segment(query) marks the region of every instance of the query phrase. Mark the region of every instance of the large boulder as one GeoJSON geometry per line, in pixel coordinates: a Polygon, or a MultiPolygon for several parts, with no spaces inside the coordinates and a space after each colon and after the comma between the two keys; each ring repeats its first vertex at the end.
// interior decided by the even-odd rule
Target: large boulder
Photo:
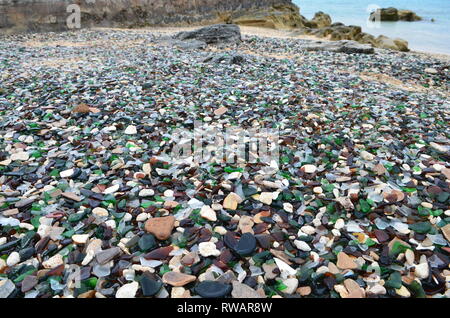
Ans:
{"type": "Polygon", "coordinates": [[[244,56],[239,54],[233,53],[220,53],[215,55],[209,56],[203,60],[204,63],[225,64],[233,65],[234,64],[238,65],[244,63],[246,60],[244,56]]]}
{"type": "MultiPolygon", "coordinates": [[[[343,23],[337,22],[331,24],[331,19],[324,24],[330,23],[328,26],[319,28],[307,27],[295,32],[294,35],[310,35],[321,38],[326,38],[331,41],[345,41],[343,40],[352,41],[350,44],[338,44],[336,48],[330,44],[321,44],[312,48],[316,50],[322,49],[339,51],[347,50],[347,48],[354,41],[374,47],[407,52],[409,50],[407,41],[400,39],[394,39],[384,36],[380,36],[377,38],[367,33],[363,32],[361,26],[345,25],[343,23]]],[[[321,20],[323,21],[328,20],[326,17],[319,12],[315,15],[316,21],[310,20],[315,26],[321,20]]]]}
{"type": "Polygon", "coordinates": [[[390,8],[381,8],[371,13],[370,18],[371,21],[397,21],[399,20],[398,11],[397,9],[393,7],[388,7],[390,8]]]}
{"type": "Polygon", "coordinates": [[[395,38],[394,41],[397,47],[397,50],[404,52],[409,52],[410,50],[408,46],[409,45],[408,41],[405,40],[400,38],[395,38]]]}
{"type": "Polygon", "coordinates": [[[402,39],[394,39],[381,35],[380,36],[376,38],[375,43],[376,47],[384,49],[394,50],[407,52],[409,50],[408,46],[408,42],[402,39]]]}
{"type": "Polygon", "coordinates": [[[300,15],[298,7],[291,3],[291,1],[278,1],[278,3],[260,9],[235,11],[225,18],[223,19],[227,22],[240,25],[281,29],[293,29],[304,26],[310,22],[300,15]]]}
{"type": "Polygon", "coordinates": [[[169,46],[177,48],[183,50],[201,50],[206,48],[207,47],[207,43],[197,40],[194,39],[190,40],[179,40],[171,38],[162,38],[158,43],[162,46],[169,46]]]}
{"type": "Polygon", "coordinates": [[[208,26],[192,31],[187,31],[178,33],[174,35],[174,39],[185,41],[188,40],[195,40],[203,42],[209,44],[232,44],[241,42],[242,38],[240,29],[238,25],[230,24],[218,24],[214,25],[208,26]]]}
{"type": "Polygon", "coordinates": [[[370,44],[375,46],[376,44],[376,40],[375,36],[372,35],[364,32],[360,34],[362,35],[358,41],[360,43],[366,44],[370,44]]]}
{"type": "Polygon", "coordinates": [[[362,31],[361,27],[357,26],[341,26],[339,25],[334,27],[330,27],[331,31],[330,34],[330,40],[336,41],[337,40],[355,40],[356,38],[362,31]]]}
{"type": "Polygon", "coordinates": [[[404,21],[412,22],[414,21],[418,21],[422,20],[422,17],[419,16],[414,12],[410,10],[398,10],[399,20],[404,21]]]}
{"type": "Polygon", "coordinates": [[[327,14],[321,11],[320,11],[316,13],[311,21],[315,23],[319,29],[320,28],[327,27],[331,25],[332,21],[331,17],[327,14]]]}
{"type": "Polygon", "coordinates": [[[399,10],[393,7],[387,8],[381,8],[371,13],[370,18],[371,21],[410,21],[408,22],[423,20],[417,14],[410,10],[399,10]]]}
{"type": "Polygon", "coordinates": [[[307,51],[325,51],[341,53],[354,54],[356,53],[361,54],[373,54],[375,51],[371,45],[367,44],[362,44],[355,41],[347,40],[340,41],[312,41],[301,48],[307,51]]]}

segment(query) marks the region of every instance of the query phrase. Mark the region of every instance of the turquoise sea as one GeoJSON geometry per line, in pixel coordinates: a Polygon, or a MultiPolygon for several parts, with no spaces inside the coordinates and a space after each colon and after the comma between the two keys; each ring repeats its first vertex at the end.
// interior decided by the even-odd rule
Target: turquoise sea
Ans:
{"type": "Polygon", "coordinates": [[[391,37],[398,37],[407,40],[411,49],[419,51],[450,54],[450,0],[293,0],[299,6],[302,15],[309,19],[313,17],[315,12],[322,11],[329,14],[334,22],[340,22],[350,25],[358,25],[362,27],[363,31],[377,36],[381,34],[391,37]],[[382,22],[378,26],[368,23],[368,19],[370,8],[374,8],[378,6],[383,8],[392,6],[401,9],[407,9],[412,10],[425,19],[423,21],[413,22],[382,22]],[[431,22],[432,18],[436,22],[431,22]]]}

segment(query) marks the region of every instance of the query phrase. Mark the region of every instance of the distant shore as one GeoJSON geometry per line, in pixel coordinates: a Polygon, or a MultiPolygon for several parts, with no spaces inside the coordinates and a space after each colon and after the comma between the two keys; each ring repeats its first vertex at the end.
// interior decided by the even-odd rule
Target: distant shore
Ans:
{"type": "MultiPolygon", "coordinates": [[[[323,41],[330,41],[330,40],[310,35],[293,35],[294,30],[280,30],[268,28],[260,27],[244,26],[240,26],[242,34],[251,36],[252,35],[264,37],[278,38],[297,39],[301,39],[323,41]]],[[[146,32],[150,31],[152,32],[172,34],[179,32],[186,31],[191,31],[199,28],[199,26],[191,26],[187,27],[151,27],[131,29],[126,29],[135,32],[146,32]]],[[[450,61],[450,54],[439,53],[418,51],[411,50],[409,53],[412,53],[432,57],[444,61],[450,61]]],[[[94,28],[94,30],[122,30],[124,29],[118,28],[94,28]]]]}

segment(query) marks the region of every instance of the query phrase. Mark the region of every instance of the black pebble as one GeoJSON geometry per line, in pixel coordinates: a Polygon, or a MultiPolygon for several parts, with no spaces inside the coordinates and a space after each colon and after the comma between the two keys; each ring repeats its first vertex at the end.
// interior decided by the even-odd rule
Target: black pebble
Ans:
{"type": "Polygon", "coordinates": [[[35,252],[35,248],[33,247],[29,247],[31,248],[26,248],[19,251],[20,260],[21,262],[25,261],[29,259],[33,256],[35,252]]]}
{"type": "Polygon", "coordinates": [[[238,254],[242,256],[246,256],[250,255],[255,251],[256,247],[256,240],[253,234],[249,233],[244,233],[241,237],[238,243],[235,247],[234,249],[238,254]]]}
{"type": "Polygon", "coordinates": [[[229,294],[230,293],[232,288],[231,285],[226,284],[213,281],[204,281],[200,283],[195,287],[195,292],[201,296],[205,298],[216,298],[223,297],[229,294]]]}
{"type": "Polygon", "coordinates": [[[139,239],[138,244],[141,251],[146,252],[152,249],[156,248],[157,244],[155,239],[153,235],[149,234],[145,234],[139,239]]]}
{"type": "Polygon", "coordinates": [[[161,288],[163,284],[162,282],[153,280],[145,276],[143,276],[140,282],[142,288],[143,296],[149,297],[155,295],[161,288]]]}

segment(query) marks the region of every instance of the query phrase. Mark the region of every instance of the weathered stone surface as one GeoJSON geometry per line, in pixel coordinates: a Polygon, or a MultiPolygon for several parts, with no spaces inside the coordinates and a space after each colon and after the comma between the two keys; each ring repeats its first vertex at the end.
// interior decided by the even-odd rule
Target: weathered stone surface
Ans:
{"type": "Polygon", "coordinates": [[[232,293],[231,292],[233,298],[262,298],[254,289],[247,285],[240,283],[237,281],[233,281],[232,284],[233,288],[232,293]]]}
{"type": "MultiPolygon", "coordinates": [[[[78,2],[81,14],[81,27],[136,27],[174,25],[195,25],[219,23],[229,23],[280,28],[293,28],[301,25],[301,18],[298,7],[293,4],[291,0],[229,0],[225,1],[217,0],[191,1],[169,0],[137,0],[132,2],[124,0],[98,0],[94,2],[78,2]]],[[[68,10],[68,6],[75,2],[68,0],[59,0],[55,1],[45,0],[1,0],[0,5],[0,32],[58,31],[67,30],[68,26],[66,22],[73,11],[68,10]]]]}
{"type": "Polygon", "coordinates": [[[331,25],[332,21],[331,17],[327,14],[321,11],[320,11],[316,13],[311,21],[315,23],[319,29],[320,28],[327,27],[331,25]]]}
{"type": "Polygon", "coordinates": [[[450,241],[450,224],[447,224],[447,225],[441,228],[442,232],[444,236],[447,240],[449,243],[450,241]]]}
{"type": "Polygon", "coordinates": [[[174,38],[180,40],[184,41],[189,40],[194,40],[201,41],[208,44],[236,43],[241,42],[241,34],[239,26],[234,24],[218,24],[214,25],[208,26],[192,31],[181,32],[175,35],[174,38]]]}
{"type": "Polygon", "coordinates": [[[164,274],[162,278],[163,282],[172,286],[179,287],[181,287],[192,282],[196,280],[196,276],[181,273],[172,271],[164,274]]]}
{"type": "Polygon", "coordinates": [[[184,50],[199,50],[204,49],[207,47],[207,43],[203,41],[195,40],[188,40],[182,41],[184,40],[170,39],[164,39],[159,43],[162,45],[167,46],[171,46],[184,50]]]}
{"type": "Polygon", "coordinates": [[[117,290],[115,297],[118,298],[134,298],[136,295],[139,286],[138,282],[131,282],[133,283],[129,283],[122,286],[117,290]]]}
{"type": "Polygon", "coordinates": [[[381,36],[377,38],[370,34],[363,32],[361,26],[347,25],[339,22],[335,23],[332,23],[330,16],[319,11],[311,21],[303,21],[302,26],[297,30],[293,32],[293,35],[310,35],[321,38],[326,38],[327,40],[336,41],[349,40],[358,42],[362,44],[368,44],[373,47],[403,51],[409,51],[407,41],[400,39],[392,39],[385,36],[381,36]]]}
{"type": "Polygon", "coordinates": [[[410,10],[399,10],[393,7],[385,8],[378,9],[370,14],[370,20],[373,21],[409,21],[409,22],[422,20],[423,19],[414,12],[410,10]]]}
{"type": "Polygon", "coordinates": [[[15,286],[13,282],[11,280],[7,279],[8,280],[4,280],[0,281],[0,298],[6,298],[15,290],[15,286]]]}
{"type": "Polygon", "coordinates": [[[375,43],[378,48],[395,50],[404,51],[409,51],[408,46],[408,42],[404,40],[400,39],[394,39],[381,35],[377,37],[375,43]]]}
{"type": "Polygon", "coordinates": [[[398,11],[397,9],[393,7],[388,7],[390,8],[384,8],[378,9],[375,11],[371,13],[370,17],[371,21],[397,21],[399,20],[398,11]]]}
{"type": "Polygon", "coordinates": [[[375,52],[373,47],[367,44],[361,44],[355,41],[347,40],[341,40],[343,41],[324,42],[320,41],[316,41],[311,43],[304,47],[305,50],[310,51],[325,51],[345,53],[352,54],[350,53],[372,54],[375,52]]]}
{"type": "Polygon", "coordinates": [[[412,22],[414,21],[418,21],[422,20],[422,17],[419,16],[414,12],[410,10],[398,10],[399,20],[404,21],[412,22]]]}
{"type": "Polygon", "coordinates": [[[150,233],[154,235],[160,240],[165,240],[169,238],[173,229],[175,220],[176,219],[172,216],[169,216],[165,217],[161,217],[149,219],[145,224],[145,230],[150,233]]]}
{"type": "MultiPolygon", "coordinates": [[[[298,7],[294,5],[291,1],[271,1],[272,4],[265,6],[254,7],[254,9],[248,10],[237,10],[230,14],[225,21],[229,23],[234,23],[240,25],[281,29],[290,29],[303,26],[308,22],[305,18],[300,15],[298,7]]],[[[258,5],[258,1],[253,1],[253,5],[258,5]]],[[[243,5],[246,1],[242,1],[243,5]]]]}
{"type": "Polygon", "coordinates": [[[337,256],[337,267],[341,269],[355,269],[358,267],[355,261],[349,256],[343,252],[340,252],[337,256]]]}
{"type": "Polygon", "coordinates": [[[120,248],[116,247],[112,247],[114,248],[110,248],[97,253],[96,255],[96,259],[98,263],[102,265],[107,263],[113,259],[120,254],[120,248]]]}
{"type": "Polygon", "coordinates": [[[218,64],[227,64],[231,65],[236,64],[241,64],[246,61],[245,60],[244,56],[243,56],[239,54],[230,54],[226,53],[224,54],[220,53],[222,54],[217,54],[207,57],[203,62],[213,63],[218,64]]]}

